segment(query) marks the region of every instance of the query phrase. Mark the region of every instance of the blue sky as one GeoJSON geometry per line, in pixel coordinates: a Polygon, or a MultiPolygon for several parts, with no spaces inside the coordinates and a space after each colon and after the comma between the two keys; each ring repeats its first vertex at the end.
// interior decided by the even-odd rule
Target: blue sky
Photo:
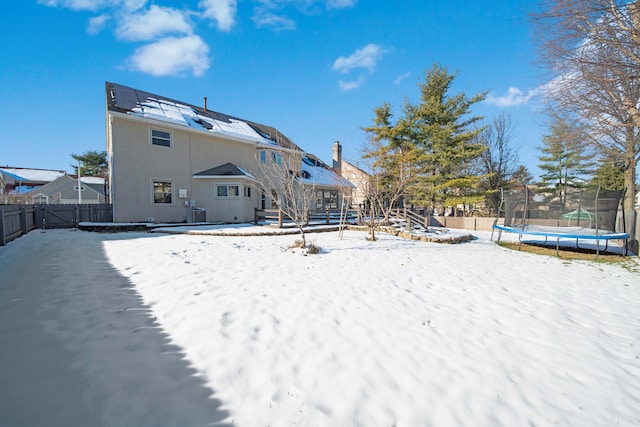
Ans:
{"type": "Polygon", "coordinates": [[[310,153],[330,162],[333,141],[342,141],[344,157],[355,162],[366,137],[361,128],[372,124],[374,108],[389,101],[399,114],[405,99],[416,101],[425,71],[437,62],[459,72],[452,93],[490,91],[487,100],[473,107],[473,114],[485,116],[487,122],[502,112],[512,117],[514,141],[519,148],[520,161],[537,175],[538,151],[546,126],[539,95],[542,70],[534,65],[536,54],[527,19],[533,3],[526,0],[446,1],[410,0],[395,2],[372,0],[24,0],[5,3],[0,68],[0,129],[0,165],[71,170],[71,153],[105,149],[105,81],[111,81],[201,106],[206,95],[210,109],[276,127],[310,153]]]}

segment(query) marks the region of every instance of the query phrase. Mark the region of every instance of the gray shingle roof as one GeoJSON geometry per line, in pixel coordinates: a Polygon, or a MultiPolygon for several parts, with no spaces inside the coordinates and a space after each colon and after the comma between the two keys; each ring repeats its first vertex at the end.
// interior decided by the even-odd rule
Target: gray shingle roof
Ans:
{"type": "Polygon", "coordinates": [[[119,112],[126,114],[138,114],[141,106],[159,101],[160,100],[190,108],[196,116],[191,118],[191,122],[206,130],[212,130],[212,125],[205,120],[210,119],[223,123],[242,122],[252,129],[256,136],[284,148],[302,151],[304,151],[287,137],[280,132],[276,128],[214,111],[162,96],[114,83],[106,82],[106,91],[107,107],[109,111],[119,112]]]}
{"type": "Polygon", "coordinates": [[[225,163],[225,164],[217,166],[207,170],[196,173],[194,176],[198,176],[202,177],[207,176],[249,176],[247,173],[232,163],[225,163]]]}

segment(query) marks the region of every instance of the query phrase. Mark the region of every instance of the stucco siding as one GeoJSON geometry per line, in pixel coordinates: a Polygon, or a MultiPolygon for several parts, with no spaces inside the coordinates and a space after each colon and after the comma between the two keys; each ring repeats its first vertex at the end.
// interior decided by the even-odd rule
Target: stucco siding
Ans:
{"type": "Polygon", "coordinates": [[[111,158],[111,194],[114,207],[114,222],[146,221],[151,217],[157,222],[180,222],[186,219],[186,205],[190,200],[196,207],[207,209],[207,221],[244,222],[253,220],[258,201],[256,190],[252,189],[250,198],[245,198],[244,187],[251,184],[249,179],[232,177],[223,182],[239,184],[241,195],[237,198],[217,198],[214,185],[224,181],[209,179],[194,179],[193,175],[228,162],[232,163],[247,171],[255,169],[257,151],[255,144],[235,141],[160,123],[151,123],[116,115],[112,116],[110,124],[111,134],[108,138],[111,158]],[[154,204],[152,198],[153,180],[166,180],[172,183],[172,203],[168,205],[154,204]],[[153,146],[150,142],[151,128],[171,133],[172,147],[153,146]],[[180,190],[186,190],[186,198],[180,198],[180,190]]]}

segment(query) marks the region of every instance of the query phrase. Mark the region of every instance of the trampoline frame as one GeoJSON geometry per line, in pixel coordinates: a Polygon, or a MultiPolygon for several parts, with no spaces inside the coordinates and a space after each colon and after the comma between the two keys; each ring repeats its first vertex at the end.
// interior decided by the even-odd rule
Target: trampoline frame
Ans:
{"type": "MultiPolygon", "coordinates": [[[[541,236],[545,238],[544,244],[547,244],[548,238],[556,238],[556,255],[559,255],[560,239],[576,239],[576,248],[579,249],[579,240],[592,240],[596,241],[596,260],[599,256],[600,252],[600,242],[602,239],[605,243],[604,251],[608,250],[608,242],[611,240],[623,240],[623,255],[625,258],[628,253],[627,244],[630,234],[626,232],[624,210],[622,210],[622,219],[623,231],[619,232],[599,229],[598,214],[598,199],[600,191],[600,187],[597,188],[595,199],[595,228],[578,227],[546,226],[539,226],[527,224],[529,212],[528,204],[529,198],[529,192],[527,187],[524,188],[524,207],[521,220],[523,225],[517,226],[499,225],[500,212],[504,212],[505,198],[505,193],[503,189],[501,192],[501,201],[497,216],[492,228],[491,239],[493,242],[494,231],[498,229],[498,237],[496,241],[500,242],[502,232],[514,233],[518,233],[519,246],[521,246],[523,235],[541,236]]],[[[620,204],[623,203],[625,191],[622,191],[619,198],[617,209],[620,209],[620,204]]],[[[578,215],[580,215],[580,208],[578,208],[578,215]]]]}

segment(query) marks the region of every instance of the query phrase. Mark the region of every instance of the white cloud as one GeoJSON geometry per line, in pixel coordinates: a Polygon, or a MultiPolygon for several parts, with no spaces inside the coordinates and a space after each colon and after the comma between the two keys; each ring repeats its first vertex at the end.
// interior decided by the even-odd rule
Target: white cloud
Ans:
{"type": "Polygon", "coordinates": [[[237,0],[201,0],[197,7],[204,9],[202,16],[217,22],[217,27],[220,31],[224,31],[226,32],[230,30],[234,24],[235,20],[235,16],[237,9],[237,0]]]}
{"type": "Polygon", "coordinates": [[[98,10],[105,7],[109,5],[110,1],[106,0],[38,0],[38,3],[46,6],[53,7],[59,7],[68,8],[74,10],[89,10],[93,11],[98,10]]]}
{"type": "Polygon", "coordinates": [[[378,62],[386,52],[382,48],[381,46],[374,44],[369,44],[361,49],[355,51],[354,53],[347,57],[342,56],[335,60],[332,69],[343,73],[347,73],[353,69],[358,68],[364,68],[372,72],[378,62]]]}
{"type": "Polygon", "coordinates": [[[275,31],[292,30],[296,29],[296,22],[284,16],[277,15],[257,7],[254,11],[254,15],[252,19],[258,28],[269,27],[275,31]]]}
{"type": "Polygon", "coordinates": [[[327,8],[330,9],[353,7],[357,2],[357,0],[327,0],[327,8]]]}
{"type": "Polygon", "coordinates": [[[365,83],[365,79],[361,76],[357,80],[353,81],[347,81],[339,80],[339,82],[340,90],[345,91],[350,91],[356,89],[360,87],[365,83]]]}
{"type": "Polygon", "coordinates": [[[209,57],[208,59],[209,48],[199,36],[193,35],[179,38],[175,37],[168,37],[147,45],[138,48],[129,60],[129,65],[131,69],[147,73],[154,76],[174,76],[189,73],[196,77],[203,75],[205,71],[209,68],[209,57]]]}
{"type": "Polygon", "coordinates": [[[148,10],[142,13],[132,14],[124,16],[120,21],[116,31],[116,37],[120,39],[131,41],[143,41],[152,40],[168,34],[184,34],[188,35],[193,33],[192,25],[187,19],[184,13],[175,9],[152,5],[148,10]]]}
{"type": "Polygon", "coordinates": [[[410,77],[411,75],[410,71],[405,73],[398,76],[397,76],[393,83],[396,85],[398,85],[404,80],[410,77]]]}
{"type": "Polygon", "coordinates": [[[97,34],[103,30],[106,24],[111,18],[111,16],[107,14],[103,14],[98,16],[90,18],[87,28],[87,33],[93,35],[97,34]]]}
{"type": "Polygon", "coordinates": [[[134,11],[143,7],[147,2],[147,0],[38,0],[38,3],[51,7],[60,7],[75,10],[86,10],[95,11],[107,8],[123,8],[130,11],[134,11]]]}
{"type": "Polygon", "coordinates": [[[491,105],[495,105],[501,107],[512,107],[528,103],[533,97],[538,96],[541,92],[541,88],[529,89],[526,93],[515,87],[509,87],[507,93],[501,96],[495,96],[491,94],[486,98],[485,102],[491,105]]]}
{"type": "Polygon", "coordinates": [[[322,8],[329,10],[345,8],[354,6],[358,0],[253,0],[257,4],[254,8],[254,14],[252,19],[258,28],[269,27],[275,31],[286,30],[292,30],[296,28],[296,22],[285,15],[282,10],[286,8],[294,8],[306,15],[312,15],[320,13],[322,8]]]}

